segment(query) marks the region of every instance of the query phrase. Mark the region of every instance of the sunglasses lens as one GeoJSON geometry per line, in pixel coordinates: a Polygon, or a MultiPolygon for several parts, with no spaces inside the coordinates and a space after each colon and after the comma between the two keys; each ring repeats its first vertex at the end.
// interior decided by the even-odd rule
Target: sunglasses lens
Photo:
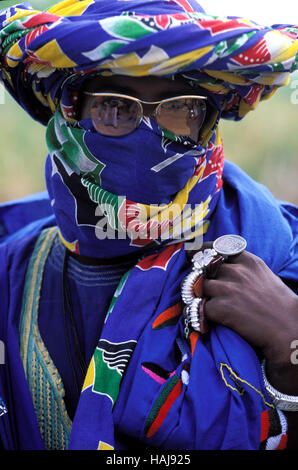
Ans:
{"type": "Polygon", "coordinates": [[[131,99],[106,95],[108,96],[97,96],[91,104],[91,119],[96,130],[101,134],[108,136],[122,136],[131,133],[138,125],[142,117],[142,111],[139,103],[131,99]]]}
{"type": "Polygon", "coordinates": [[[156,119],[159,126],[170,131],[176,135],[189,136],[193,141],[198,141],[199,131],[203,124],[206,116],[206,104],[205,100],[198,98],[188,98],[182,97],[180,98],[167,100],[161,103],[156,110],[156,119]]]}

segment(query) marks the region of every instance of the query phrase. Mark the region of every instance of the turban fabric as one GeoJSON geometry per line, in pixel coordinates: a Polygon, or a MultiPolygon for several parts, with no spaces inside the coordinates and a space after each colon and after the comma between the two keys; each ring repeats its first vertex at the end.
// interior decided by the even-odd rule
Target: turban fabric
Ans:
{"type": "Polygon", "coordinates": [[[289,80],[289,74],[297,68],[297,28],[289,26],[264,27],[246,19],[230,17],[224,18],[206,15],[195,0],[136,1],[114,0],[110,2],[87,0],[66,0],[43,12],[32,10],[29,4],[20,4],[5,10],[0,15],[1,77],[10,92],[33,118],[48,125],[47,138],[49,153],[46,168],[46,182],[62,240],[71,251],[90,256],[111,256],[111,247],[104,224],[117,233],[118,245],[113,244],[114,256],[130,252],[142,246],[175,238],[175,233],[190,238],[205,233],[219,194],[223,164],[223,147],[217,125],[220,118],[239,120],[289,80]],[[141,126],[131,135],[113,140],[105,138],[96,133],[90,123],[78,123],[76,109],[79,88],[84,80],[94,74],[108,75],[115,74],[136,77],[152,75],[172,78],[178,75],[184,77],[194,88],[199,87],[214,104],[214,112],[202,131],[204,138],[202,145],[190,148],[160,130],[152,120],[144,119],[141,126]],[[143,143],[152,140],[150,151],[143,143]]]}
{"type": "MultiPolygon", "coordinates": [[[[122,0],[109,2],[89,0],[66,0],[43,12],[35,11],[26,3],[4,10],[0,16],[0,43],[2,60],[1,75],[11,92],[25,109],[36,119],[45,123],[56,108],[61,98],[61,93],[67,77],[75,77],[95,71],[133,76],[144,76],[148,75],[167,76],[180,73],[190,76],[204,88],[213,92],[224,105],[222,116],[226,118],[240,119],[260,101],[272,95],[278,87],[289,83],[289,74],[298,68],[298,56],[297,27],[284,25],[271,27],[264,27],[246,19],[231,17],[222,18],[205,14],[195,0],[150,0],[144,1],[122,0]]],[[[70,119],[72,104],[66,97],[62,101],[62,113],[70,119]]]]}

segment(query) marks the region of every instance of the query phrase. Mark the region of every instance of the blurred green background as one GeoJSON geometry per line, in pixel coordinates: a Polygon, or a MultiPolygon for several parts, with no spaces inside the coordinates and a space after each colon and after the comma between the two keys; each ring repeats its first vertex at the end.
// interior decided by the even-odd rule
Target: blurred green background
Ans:
{"type": "MultiPolygon", "coordinates": [[[[226,158],[238,164],[250,175],[256,180],[265,184],[273,193],[276,197],[298,204],[298,103],[294,104],[293,98],[298,98],[298,75],[292,77],[293,86],[297,83],[296,90],[290,86],[280,89],[275,96],[268,101],[261,103],[258,108],[239,122],[222,121],[221,128],[224,144],[226,158]]],[[[0,202],[16,198],[45,189],[44,180],[44,164],[47,151],[45,143],[45,127],[32,120],[13,100],[2,88],[1,92],[4,103],[0,105],[0,125],[1,133],[0,156],[0,202]]]]}

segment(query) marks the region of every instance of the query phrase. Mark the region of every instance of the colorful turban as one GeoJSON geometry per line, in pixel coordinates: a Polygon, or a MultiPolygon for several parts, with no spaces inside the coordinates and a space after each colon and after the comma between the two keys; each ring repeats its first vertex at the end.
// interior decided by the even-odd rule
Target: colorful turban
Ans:
{"type": "Polygon", "coordinates": [[[204,234],[208,227],[207,219],[214,210],[222,183],[223,155],[222,141],[217,126],[220,117],[238,120],[275,92],[278,87],[288,82],[290,73],[297,68],[298,28],[288,26],[264,27],[246,19],[230,17],[225,18],[206,15],[195,0],[112,0],[108,2],[96,0],[66,0],[43,12],[33,10],[29,4],[20,4],[2,11],[0,15],[0,27],[1,77],[9,91],[26,111],[35,119],[47,125],[47,140],[49,155],[46,166],[46,183],[62,241],[71,250],[87,256],[115,256],[128,253],[141,247],[172,239],[176,232],[183,239],[188,230],[188,238],[204,234]],[[133,134],[115,139],[100,136],[89,122],[78,122],[76,112],[79,88],[84,80],[94,74],[110,75],[114,74],[138,77],[150,75],[175,78],[182,75],[194,89],[199,86],[213,104],[213,111],[203,130],[203,145],[190,146],[159,128],[151,119],[144,119],[141,125],[133,134]],[[106,228],[117,232],[118,243],[111,245],[106,228]],[[103,220],[107,227],[102,227],[103,220]]]}
{"type": "Polygon", "coordinates": [[[288,83],[290,73],[298,68],[298,28],[293,26],[264,27],[246,19],[233,17],[218,17],[205,14],[196,0],[112,0],[108,2],[95,0],[65,0],[44,12],[33,10],[29,4],[21,4],[4,10],[0,15],[1,77],[19,103],[37,120],[46,123],[61,101],[63,115],[71,120],[73,103],[63,93],[64,86],[78,77],[96,71],[107,75],[111,73],[133,76],[144,76],[148,75],[167,76],[179,73],[185,74],[216,95],[223,105],[222,118],[240,119],[260,102],[273,94],[277,88],[288,83]]]}

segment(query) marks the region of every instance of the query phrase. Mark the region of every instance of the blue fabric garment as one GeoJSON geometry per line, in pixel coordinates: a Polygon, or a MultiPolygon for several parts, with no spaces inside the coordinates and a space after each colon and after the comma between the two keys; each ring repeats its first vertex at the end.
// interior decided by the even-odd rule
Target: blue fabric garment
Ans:
{"type": "MultiPolygon", "coordinates": [[[[233,332],[220,326],[213,329],[211,336],[198,343],[190,365],[188,385],[182,382],[182,391],[171,410],[170,419],[150,438],[144,432],[144,423],[148,424],[151,407],[163,387],[144,371],[144,365],[155,363],[163,370],[177,372],[168,380],[175,380],[182,377],[183,363],[177,365],[174,352],[177,346],[183,351],[185,344],[175,340],[181,336],[181,322],[154,332],[150,320],[168,307],[168,300],[164,299],[156,312],[145,318],[144,328],[121,383],[120,393],[113,411],[113,420],[117,437],[123,434],[133,439],[141,439],[144,444],[166,448],[237,449],[258,447],[260,427],[260,412],[265,408],[257,398],[248,394],[244,401],[231,387],[234,382],[229,381],[228,367],[230,366],[249,382],[261,385],[261,378],[257,360],[251,348],[233,332]],[[226,364],[220,372],[217,367],[217,360],[226,364]],[[228,388],[222,378],[227,379],[228,388]]],[[[0,321],[0,338],[5,342],[7,362],[4,367],[0,365],[0,394],[8,410],[0,419],[0,436],[7,449],[44,449],[19,353],[18,329],[26,267],[40,231],[46,226],[54,225],[54,220],[42,209],[35,212],[36,222],[31,212],[31,230],[20,229],[12,238],[4,237],[0,249],[0,287],[3,294],[0,321]]],[[[249,250],[262,258],[276,274],[297,283],[298,262],[297,251],[297,210],[293,206],[276,201],[265,188],[254,182],[233,164],[226,162],[224,172],[224,184],[216,210],[213,215],[206,239],[211,240],[225,233],[238,233],[246,237],[249,250]]],[[[158,270],[158,275],[165,279],[169,298],[178,300],[179,296],[179,282],[188,268],[184,251],[176,251],[171,261],[171,269],[164,273],[158,270]]],[[[150,281],[153,269],[134,273],[140,279],[142,287],[134,292],[135,302],[140,302],[149,288],[145,280],[150,281]]],[[[9,219],[7,208],[1,207],[1,222],[8,226],[9,219]]],[[[122,305],[129,293],[125,287],[122,298],[122,305]]],[[[153,289],[148,291],[152,298],[156,295],[153,289]]],[[[74,448],[79,448],[77,442],[71,441],[74,448]]],[[[164,386],[170,386],[172,382],[167,381],[164,386]]],[[[77,426],[75,418],[73,428],[77,426]]],[[[84,407],[83,400],[79,406],[84,407]]]]}
{"type": "MultiPolygon", "coordinates": [[[[75,371],[73,374],[71,366],[65,339],[63,296],[63,265],[66,248],[62,244],[59,238],[57,238],[47,261],[43,282],[38,321],[40,333],[52,359],[62,378],[65,391],[65,401],[69,416],[73,418],[84,379],[87,370],[80,371],[74,346],[74,341],[69,322],[69,312],[67,312],[67,334],[69,338],[70,352],[75,371]],[[78,381],[79,388],[77,389],[74,374],[78,381]]],[[[71,302],[71,308],[78,335],[80,349],[83,353],[85,364],[89,363],[95,348],[104,322],[105,316],[114,293],[123,275],[133,265],[129,261],[121,264],[96,266],[84,265],[69,256],[67,273],[71,302]]]]}

